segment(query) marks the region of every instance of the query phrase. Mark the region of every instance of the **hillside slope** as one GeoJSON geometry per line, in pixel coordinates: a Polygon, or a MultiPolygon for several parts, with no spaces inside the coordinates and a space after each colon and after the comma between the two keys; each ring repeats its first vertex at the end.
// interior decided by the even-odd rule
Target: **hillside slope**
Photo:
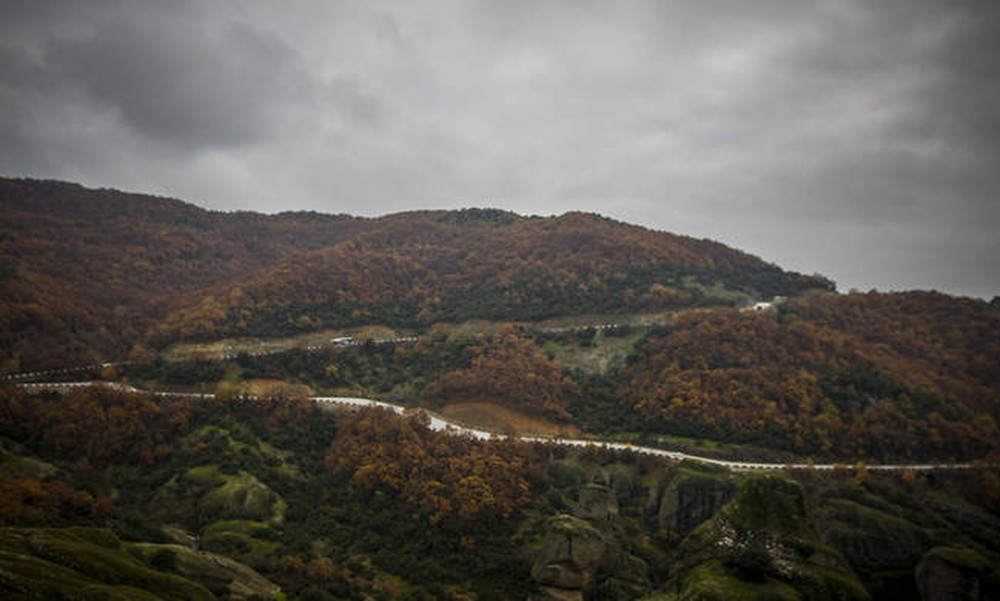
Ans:
{"type": "Polygon", "coordinates": [[[595,311],[731,304],[747,297],[792,294],[811,287],[831,288],[830,281],[791,273],[718,243],[657,232],[595,216],[573,213],[551,218],[527,217],[496,210],[430,211],[400,214],[371,219],[303,213],[262,214],[210,212],[178,200],[87,188],[63,182],[0,179],[0,331],[3,367],[13,372],[91,359],[143,355],[148,345],[234,334],[270,335],[369,323],[420,326],[438,321],[483,318],[518,320],[595,311]]]}
{"type": "Polygon", "coordinates": [[[986,302],[926,292],[832,295],[793,299],[773,313],[726,311],[690,314],[678,320],[667,334],[650,339],[628,372],[631,403],[644,415],[662,420],[662,427],[674,433],[759,443],[808,454],[866,457],[978,458],[995,449],[1000,431],[1000,310],[986,302]]]}
{"type": "Polygon", "coordinates": [[[551,218],[528,218],[498,211],[470,210],[455,212],[422,212],[393,215],[378,219],[378,227],[334,246],[292,256],[271,268],[235,283],[218,287],[198,305],[173,314],[161,332],[165,339],[200,337],[209,338],[225,334],[277,335],[317,328],[372,322],[412,327],[468,319],[531,320],[560,315],[729,304],[755,296],[794,294],[811,287],[830,287],[829,281],[793,274],[718,243],[657,232],[588,214],[571,213],[551,218]]]}
{"type": "Polygon", "coordinates": [[[258,270],[291,253],[331,244],[366,226],[364,220],[310,213],[291,213],[269,216],[252,213],[213,213],[177,200],[105,190],[93,190],[63,182],[0,179],[0,345],[8,354],[0,359],[15,359],[7,369],[31,368],[107,356],[120,357],[141,340],[146,329],[187,294],[258,270]]]}

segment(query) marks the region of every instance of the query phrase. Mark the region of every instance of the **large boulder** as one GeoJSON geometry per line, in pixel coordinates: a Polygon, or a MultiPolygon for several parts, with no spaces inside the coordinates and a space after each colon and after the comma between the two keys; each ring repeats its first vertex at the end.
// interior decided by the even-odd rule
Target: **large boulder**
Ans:
{"type": "Polygon", "coordinates": [[[540,585],[540,591],[532,601],[577,601],[587,598],[598,598],[610,601],[624,601],[637,598],[650,590],[648,564],[631,553],[614,526],[603,521],[594,522],[602,529],[596,528],[588,522],[573,516],[559,514],[548,522],[545,534],[534,561],[531,573],[533,581],[540,585]]]}

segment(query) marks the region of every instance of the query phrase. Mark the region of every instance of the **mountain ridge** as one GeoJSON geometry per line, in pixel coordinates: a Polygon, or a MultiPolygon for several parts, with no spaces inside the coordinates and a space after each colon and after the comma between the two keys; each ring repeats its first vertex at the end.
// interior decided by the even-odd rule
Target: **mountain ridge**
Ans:
{"type": "Polygon", "coordinates": [[[59,181],[0,178],[0,232],[0,284],[5,300],[0,310],[5,356],[0,359],[9,371],[50,366],[66,356],[84,362],[112,356],[119,357],[186,338],[296,332],[325,326],[387,322],[415,326],[439,321],[478,318],[520,320],[600,309],[660,308],[728,304],[757,295],[792,294],[810,287],[832,289],[832,283],[820,277],[795,274],[721,243],[634,226],[593,214],[571,212],[555,217],[524,216],[498,209],[426,210],[366,218],[308,212],[259,213],[210,211],[179,199],[99,189],[59,181]]]}

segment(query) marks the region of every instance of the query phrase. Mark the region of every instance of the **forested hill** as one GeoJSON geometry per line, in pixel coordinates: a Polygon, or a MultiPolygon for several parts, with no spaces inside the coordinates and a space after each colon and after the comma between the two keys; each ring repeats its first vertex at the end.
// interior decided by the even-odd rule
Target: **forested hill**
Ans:
{"type": "Polygon", "coordinates": [[[142,341],[146,330],[176,305],[210,286],[254,273],[293,253],[322,247],[354,235],[368,224],[364,220],[311,213],[288,213],[271,216],[245,212],[231,213],[210,212],[177,200],[85,188],[75,184],[47,181],[0,179],[0,341],[9,369],[29,369],[72,361],[121,356],[142,341]]]}
{"type": "Polygon", "coordinates": [[[456,212],[426,212],[392,215],[377,220],[378,227],[326,248],[291,256],[270,268],[216,288],[198,304],[173,314],[158,332],[164,341],[237,334],[280,335],[322,327],[336,327],[362,323],[380,323],[419,328],[435,322],[481,318],[501,320],[531,320],[561,315],[671,309],[696,306],[732,305],[750,298],[795,294],[807,289],[832,287],[828,281],[786,272],[759,259],[714,242],[657,232],[588,214],[572,213],[550,218],[532,218],[491,210],[467,210],[456,212]]]}
{"type": "Polygon", "coordinates": [[[977,458],[996,451],[1000,426],[1000,310],[986,302],[929,292],[826,295],[791,300],[774,312],[693,312],[678,318],[666,334],[651,337],[628,369],[630,398],[647,419],[662,419],[674,433],[765,444],[806,454],[887,457],[977,458]]]}
{"type": "Polygon", "coordinates": [[[791,273],[719,243],[649,230],[589,214],[571,213],[556,217],[526,217],[498,210],[427,211],[368,218],[302,212],[274,214],[211,212],[178,200],[86,188],[71,183],[0,178],[0,340],[5,370],[34,369],[78,360],[121,357],[176,340],[237,334],[270,335],[371,323],[419,327],[438,321],[478,318],[517,320],[599,311],[630,311],[733,304],[751,298],[792,295],[810,288],[832,288],[828,280],[791,273]]]}

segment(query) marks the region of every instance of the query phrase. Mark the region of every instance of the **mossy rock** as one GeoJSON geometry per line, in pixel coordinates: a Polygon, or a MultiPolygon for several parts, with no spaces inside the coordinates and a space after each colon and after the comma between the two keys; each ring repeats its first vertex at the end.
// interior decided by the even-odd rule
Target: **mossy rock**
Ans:
{"type": "Polygon", "coordinates": [[[595,597],[603,600],[612,601],[630,601],[641,597],[649,592],[649,586],[635,583],[635,582],[612,577],[604,580],[599,584],[595,591],[595,597]]]}
{"type": "Polygon", "coordinates": [[[122,544],[118,537],[110,530],[104,528],[88,527],[70,527],[65,529],[67,533],[91,543],[113,550],[117,550],[122,548],[122,544]]]}
{"type": "Polygon", "coordinates": [[[595,473],[592,479],[593,483],[605,486],[612,490],[621,504],[631,499],[636,490],[637,486],[634,471],[634,467],[622,464],[610,464],[603,467],[595,473]]]}
{"type": "Polygon", "coordinates": [[[633,599],[646,593],[651,589],[649,574],[649,568],[645,561],[629,553],[617,543],[611,542],[606,545],[603,565],[598,572],[597,596],[601,598],[614,599],[628,598],[633,599]],[[625,591],[631,591],[627,596],[623,596],[625,591]],[[612,596],[611,591],[616,591],[612,596]]]}
{"type": "Polygon", "coordinates": [[[59,470],[55,465],[33,458],[0,450],[0,475],[16,479],[26,479],[43,480],[57,473],[59,470]]]}
{"type": "Polygon", "coordinates": [[[202,548],[208,551],[228,556],[253,566],[258,567],[266,566],[267,562],[274,559],[274,554],[281,545],[279,541],[261,539],[240,532],[230,531],[218,531],[203,535],[201,542],[202,548]]]}
{"type": "Polygon", "coordinates": [[[806,515],[805,496],[802,487],[796,482],[772,475],[755,475],[745,479],[733,501],[726,506],[725,518],[749,530],[764,531],[777,536],[803,538],[817,537],[806,515]]]}
{"type": "Polygon", "coordinates": [[[218,465],[212,465],[194,466],[183,473],[183,480],[196,484],[205,485],[219,485],[225,483],[229,477],[222,473],[218,465]]]}
{"type": "Polygon", "coordinates": [[[278,540],[280,536],[278,532],[270,525],[264,522],[249,520],[224,520],[211,523],[204,531],[205,535],[227,532],[233,532],[243,534],[247,536],[256,537],[265,540],[278,540]]]}
{"type": "Polygon", "coordinates": [[[662,489],[651,494],[646,512],[655,515],[656,528],[680,536],[687,535],[699,525],[713,516],[732,498],[736,491],[736,486],[732,479],[722,474],[681,468],[677,472],[662,489]]]}
{"type": "Polygon", "coordinates": [[[736,577],[717,560],[713,560],[697,567],[687,574],[683,582],[681,594],[677,597],[678,601],[801,601],[805,597],[790,584],[768,577],[756,582],[747,582],[736,577]]]}
{"type": "Polygon", "coordinates": [[[678,598],[676,593],[658,592],[639,598],[639,601],[677,601],[678,598]]]}
{"type": "Polygon", "coordinates": [[[823,540],[841,552],[852,565],[864,566],[874,571],[900,568],[914,565],[931,545],[931,538],[925,531],[909,521],[886,512],[845,499],[828,499],[818,513],[818,522],[823,534],[823,540]]]}
{"type": "Polygon", "coordinates": [[[209,552],[193,550],[181,545],[167,545],[147,543],[133,543],[128,545],[129,552],[147,563],[165,571],[170,571],[189,580],[197,582],[215,594],[223,598],[236,600],[249,599],[276,599],[281,597],[280,588],[249,567],[228,557],[209,552]]]}
{"type": "Polygon", "coordinates": [[[282,522],[287,507],[281,497],[251,474],[241,471],[234,475],[223,475],[222,484],[211,490],[199,499],[198,504],[199,509],[209,515],[231,518],[241,518],[266,521],[277,524],[282,522]]]}
{"type": "Polygon", "coordinates": [[[837,551],[825,545],[809,522],[803,489],[796,483],[774,475],[753,475],[744,480],[735,496],[714,517],[697,528],[681,545],[678,555],[684,560],[679,570],[682,584],[680,599],[870,599],[869,595],[857,580],[837,551]]]}
{"type": "Polygon", "coordinates": [[[577,461],[570,459],[565,459],[553,462],[548,467],[546,480],[552,487],[561,489],[575,487],[583,485],[587,480],[587,476],[586,472],[577,461]]]}
{"type": "Polygon", "coordinates": [[[16,599],[42,598],[93,599],[150,599],[188,601],[210,600],[215,598],[207,589],[196,582],[154,569],[128,553],[111,532],[94,529],[2,528],[0,532],[0,589],[5,591],[5,598],[16,599]]]}

